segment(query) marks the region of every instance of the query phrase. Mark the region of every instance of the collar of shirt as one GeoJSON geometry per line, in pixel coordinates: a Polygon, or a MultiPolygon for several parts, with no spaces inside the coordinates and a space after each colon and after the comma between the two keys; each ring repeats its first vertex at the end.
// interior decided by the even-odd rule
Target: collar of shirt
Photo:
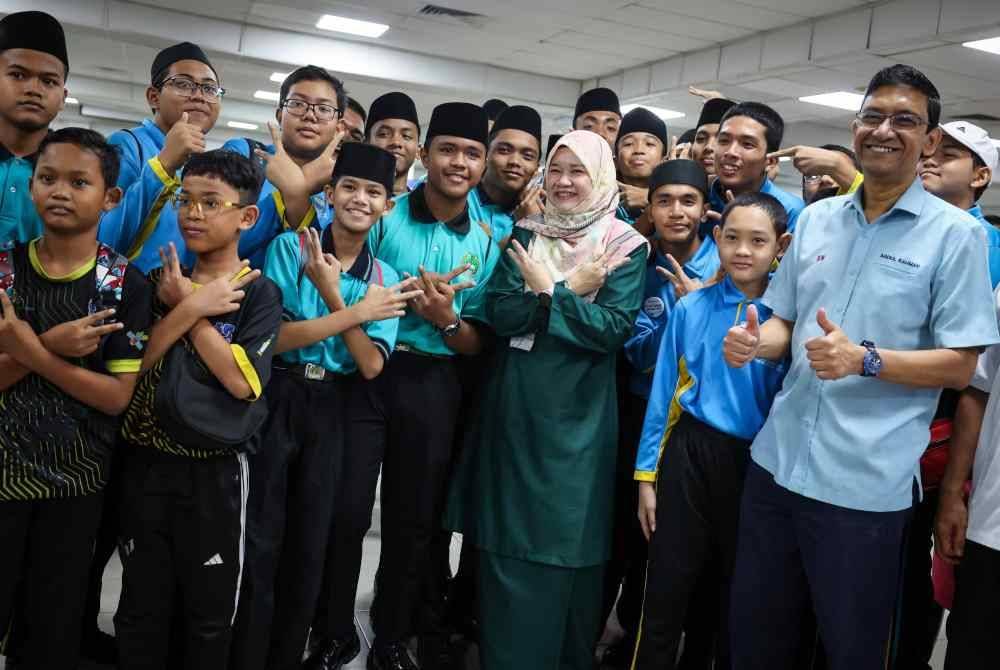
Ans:
{"type": "Polygon", "coordinates": [[[993,225],[988,221],[986,220],[981,208],[977,203],[973,207],[967,210],[969,214],[976,218],[979,222],[989,225],[993,225]]]}
{"type": "MultiPolygon", "coordinates": [[[[411,192],[409,196],[410,215],[417,222],[430,224],[439,222],[429,210],[425,196],[425,184],[421,183],[418,187],[411,192]]],[[[464,235],[470,231],[470,221],[467,200],[466,205],[460,214],[448,221],[442,222],[457,233],[464,235]]]]}
{"type": "MultiPolygon", "coordinates": [[[[910,217],[914,222],[922,212],[926,198],[931,197],[923,187],[921,179],[914,177],[909,187],[897,200],[890,209],[879,217],[874,223],[901,216],[910,217]]],[[[844,207],[853,207],[860,216],[858,220],[861,225],[867,225],[867,220],[864,210],[863,198],[864,192],[870,184],[866,181],[851,197],[845,200],[844,207]]]]}
{"type": "MultiPolygon", "coordinates": [[[[709,237],[702,240],[698,249],[682,266],[688,277],[702,279],[711,271],[713,256],[717,258],[717,249],[713,238],[709,237]]],[[[654,253],[649,255],[648,264],[660,266],[673,272],[673,268],[657,244],[653,244],[654,253]]]]}
{"type": "Polygon", "coordinates": [[[15,158],[26,161],[31,164],[34,165],[37,159],[38,155],[37,151],[29,155],[21,157],[16,156],[2,144],[0,144],[0,163],[9,160],[7,159],[15,158]]]}
{"type": "Polygon", "coordinates": [[[735,304],[744,303],[757,305],[759,310],[763,306],[760,297],[753,299],[748,299],[742,291],[735,285],[730,277],[726,275],[721,283],[722,285],[722,296],[724,304],[735,304]]]}
{"type": "MultiPolygon", "coordinates": [[[[373,269],[375,260],[370,250],[366,239],[362,248],[350,269],[346,270],[346,273],[363,282],[368,283],[373,269]]],[[[336,256],[333,235],[333,225],[326,227],[322,233],[321,245],[324,253],[329,253],[336,256]]]]}
{"type": "Polygon", "coordinates": [[[504,207],[498,203],[492,200],[481,181],[475,188],[476,193],[482,206],[495,206],[502,212],[506,214],[512,214],[516,206],[516,197],[511,207],[504,207]]]}
{"type": "Polygon", "coordinates": [[[166,140],[166,135],[160,127],[156,124],[154,120],[146,118],[142,121],[141,125],[151,137],[155,139],[160,146],[164,145],[166,140]]]}

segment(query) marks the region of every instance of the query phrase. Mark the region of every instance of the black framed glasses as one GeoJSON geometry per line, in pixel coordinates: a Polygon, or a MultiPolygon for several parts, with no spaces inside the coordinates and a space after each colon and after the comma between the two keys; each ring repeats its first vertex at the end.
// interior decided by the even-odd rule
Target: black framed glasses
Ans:
{"type": "Polygon", "coordinates": [[[863,126],[874,129],[882,125],[887,118],[890,122],[890,126],[895,130],[906,131],[914,130],[929,123],[929,122],[918,115],[906,112],[902,112],[889,115],[872,110],[864,110],[856,114],[856,118],[863,126]]]}
{"type": "Polygon", "coordinates": [[[225,93],[225,89],[214,83],[199,83],[185,76],[177,75],[165,79],[162,86],[171,86],[180,96],[188,98],[193,97],[199,89],[205,99],[211,102],[216,102],[223,97],[225,93]]]}
{"type": "Polygon", "coordinates": [[[304,117],[311,109],[318,121],[330,121],[340,116],[341,110],[335,106],[324,103],[313,104],[299,99],[291,98],[284,101],[281,106],[291,114],[297,117],[304,117]]]}

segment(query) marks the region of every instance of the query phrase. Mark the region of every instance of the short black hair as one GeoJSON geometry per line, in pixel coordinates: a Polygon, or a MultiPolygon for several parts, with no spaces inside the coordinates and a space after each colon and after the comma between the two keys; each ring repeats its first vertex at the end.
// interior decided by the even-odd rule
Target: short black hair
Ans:
{"type": "Polygon", "coordinates": [[[903,64],[895,64],[878,71],[868,84],[862,104],[879,88],[887,86],[908,86],[916,89],[925,94],[928,100],[927,108],[928,120],[927,132],[929,132],[938,126],[941,110],[941,103],[939,91],[930,80],[920,71],[912,66],[903,64]]]}
{"type": "Polygon", "coordinates": [[[725,113],[720,122],[720,131],[725,122],[733,117],[744,116],[756,121],[764,126],[768,153],[779,150],[783,139],[784,127],[784,122],[779,113],[769,106],[758,102],[742,102],[733,106],[725,113]]]}
{"type": "Polygon", "coordinates": [[[183,167],[183,177],[196,176],[204,176],[218,179],[238,191],[240,195],[240,204],[245,206],[255,204],[258,199],[264,176],[257,162],[235,152],[221,149],[192,154],[183,167]]]}
{"type": "Polygon", "coordinates": [[[65,127],[47,134],[41,142],[38,149],[39,156],[50,146],[54,144],[72,144],[83,150],[92,152],[99,160],[101,171],[105,184],[105,188],[111,188],[116,186],[120,168],[120,155],[116,148],[107,142],[104,136],[97,132],[86,128],[78,127],[65,127]]]}
{"type": "MultiPolygon", "coordinates": [[[[982,168],[987,166],[985,162],[977,153],[970,150],[972,156],[974,169],[982,168]]],[[[988,183],[976,189],[974,193],[974,202],[978,202],[989,186],[990,184],[988,183]]]]}
{"type": "Polygon", "coordinates": [[[297,83],[304,81],[320,81],[328,83],[335,90],[337,105],[342,115],[348,104],[348,97],[342,81],[324,69],[313,65],[308,65],[296,69],[285,78],[281,85],[278,106],[282,107],[289,94],[291,87],[297,83]]]}
{"type": "Polygon", "coordinates": [[[768,194],[760,192],[748,192],[740,195],[727,204],[721,216],[719,227],[723,228],[733,210],[743,207],[757,207],[766,213],[773,223],[776,236],[779,237],[787,231],[788,214],[780,202],[774,197],[768,194]]]}
{"type": "Polygon", "coordinates": [[[363,122],[367,122],[367,113],[364,107],[356,100],[352,97],[347,97],[347,108],[352,110],[360,116],[363,122]]]}

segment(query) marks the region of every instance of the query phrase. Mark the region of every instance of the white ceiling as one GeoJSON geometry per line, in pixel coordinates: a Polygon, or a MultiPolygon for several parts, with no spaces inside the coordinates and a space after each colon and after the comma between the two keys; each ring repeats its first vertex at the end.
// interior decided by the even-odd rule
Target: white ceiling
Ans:
{"type": "MultiPolygon", "coordinates": [[[[852,113],[799,102],[800,96],[837,90],[860,90],[879,67],[896,62],[912,62],[928,74],[942,92],[946,118],[986,113],[1000,118],[1000,57],[963,48],[962,41],[1000,35],[1000,0],[638,0],[434,0],[434,4],[481,15],[469,19],[421,15],[422,0],[375,0],[348,2],[333,0],[172,0],[129,2],[117,0],[0,0],[0,13],[32,8],[50,11],[67,25],[72,69],[69,89],[85,105],[137,118],[145,113],[144,92],[153,55],[162,46],[185,39],[201,44],[210,53],[228,91],[215,141],[246,132],[225,129],[226,120],[262,123],[273,116],[273,104],[252,99],[255,89],[278,90],[268,76],[309,62],[341,74],[350,93],[365,105],[386,90],[405,90],[413,96],[423,119],[437,103],[454,98],[479,103],[492,96],[533,105],[543,113],[547,133],[569,126],[573,103],[581,90],[599,84],[614,88],[626,102],[641,102],[686,113],[670,126],[679,132],[694,124],[701,102],[685,93],[688,85],[717,88],[733,98],[766,101],[780,111],[788,124],[786,143],[849,142],[846,128],[852,113]],[[314,28],[316,20],[325,13],[386,23],[391,28],[379,39],[355,38],[314,28]]],[[[72,106],[59,119],[64,123],[86,123],[105,131],[130,124],[128,120],[83,118],[72,106]]],[[[1000,121],[980,123],[1000,138],[1000,121]]],[[[1000,211],[999,187],[986,203],[1000,211]]]]}

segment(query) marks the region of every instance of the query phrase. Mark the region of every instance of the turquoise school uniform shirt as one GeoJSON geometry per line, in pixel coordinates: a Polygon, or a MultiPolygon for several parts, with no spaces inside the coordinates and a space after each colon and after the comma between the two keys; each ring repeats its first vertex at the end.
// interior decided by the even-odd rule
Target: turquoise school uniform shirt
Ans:
{"type": "Polygon", "coordinates": [[[988,251],[989,272],[992,286],[995,288],[1000,284],[1000,230],[987,221],[979,205],[975,205],[967,212],[978,220],[986,232],[988,251]]]}
{"type": "Polygon", "coordinates": [[[916,177],[888,212],[869,224],[862,203],[864,187],[852,195],[824,199],[803,210],[796,233],[762,300],[778,317],[793,322],[790,371],[752,448],[751,458],[774,476],[776,484],[803,496],[854,510],[881,512],[904,510],[913,505],[913,487],[942,389],[918,388],[854,374],[836,381],[821,381],[809,365],[804,345],[811,338],[824,335],[815,317],[821,307],[853,343],[870,340],[879,348],[906,351],[942,348],[981,348],[1000,342],[988,270],[985,230],[971,215],[926,192],[916,177]]]}
{"type": "Polygon", "coordinates": [[[43,223],[30,196],[30,181],[33,171],[37,154],[24,157],[16,157],[7,149],[0,144],[0,243],[12,240],[22,243],[26,243],[40,236],[43,231],[43,223]]]}
{"type": "MultiPolygon", "coordinates": [[[[239,250],[240,257],[249,260],[251,267],[260,268],[264,266],[268,245],[279,235],[286,231],[300,232],[312,225],[324,230],[332,220],[332,212],[322,191],[310,196],[312,206],[300,222],[289,222],[286,217],[286,208],[280,192],[265,178],[257,203],[260,213],[255,226],[241,235],[239,250]]],[[[256,147],[251,147],[251,141],[245,138],[235,138],[226,142],[222,148],[240,154],[253,160],[258,160],[252,152],[252,148],[258,147],[273,155],[275,151],[274,146],[253,142],[256,147]]]]}
{"type": "MultiPolygon", "coordinates": [[[[632,334],[624,348],[626,356],[634,369],[629,380],[629,388],[632,394],[648,399],[653,379],[653,373],[659,352],[661,339],[677,299],[673,284],[657,272],[657,266],[673,272],[673,268],[654,243],[654,251],[647,264],[644,300],[632,334]]],[[[720,263],[717,247],[713,238],[705,238],[695,253],[683,266],[686,276],[705,282],[717,273],[720,263]]]]}
{"type": "MultiPolygon", "coordinates": [[[[805,203],[801,198],[786,191],[776,186],[773,181],[766,177],[758,192],[773,196],[780,202],[787,214],[787,232],[794,233],[799,215],[805,207],[805,203]]],[[[710,187],[709,196],[709,202],[712,209],[720,213],[724,210],[727,203],[725,196],[725,191],[717,177],[710,187]]],[[[709,236],[717,222],[710,219],[702,224],[700,232],[703,238],[709,236]]]]}
{"type": "Polygon", "coordinates": [[[468,193],[468,203],[469,217],[473,223],[484,227],[491,236],[493,240],[502,246],[511,233],[514,225],[513,214],[513,209],[505,209],[493,201],[480,184],[468,193]]]}
{"type": "MultiPolygon", "coordinates": [[[[263,273],[282,289],[283,321],[304,321],[322,317],[331,313],[315,285],[301,270],[305,262],[300,243],[300,233],[286,232],[278,236],[268,248],[263,273]]],[[[340,289],[345,303],[350,306],[362,300],[371,285],[392,286],[399,282],[398,274],[391,267],[375,258],[366,243],[351,268],[341,272],[340,289]]],[[[342,337],[336,336],[307,346],[280,354],[281,359],[291,365],[317,365],[337,374],[351,374],[358,368],[342,337]]],[[[366,322],[360,326],[387,360],[395,346],[399,319],[366,322]]],[[[324,252],[334,254],[332,228],[328,227],[322,232],[321,241],[324,252]]]]}
{"type": "Polygon", "coordinates": [[[125,191],[139,179],[143,167],[149,159],[159,154],[165,145],[166,135],[153,120],[147,118],[138,126],[127,130],[123,129],[112,133],[108,138],[108,143],[115,147],[119,154],[119,174],[117,185],[125,191]]]}
{"type": "Polygon", "coordinates": [[[658,468],[672,430],[683,412],[722,432],[744,440],[752,440],[764,423],[787,370],[787,365],[758,359],[741,368],[730,368],[724,360],[721,343],[729,329],[745,320],[747,306],[756,304],[761,324],[770,317],[771,311],[759,300],[748,300],[727,276],[722,282],[689,294],[677,302],[660,343],[650,397],[638,450],[634,478],[639,481],[656,481],[658,468]]]}
{"type": "MultiPolygon", "coordinates": [[[[398,197],[394,208],[373,226],[369,234],[369,243],[376,258],[384,261],[401,274],[418,275],[420,265],[430,272],[444,274],[465,263],[472,267],[452,282],[473,281],[477,286],[456,293],[452,309],[463,319],[485,321],[485,288],[499,258],[500,247],[480,226],[471,224],[468,209],[448,222],[437,221],[429,210],[424,195],[425,186],[421,184],[413,191],[398,197]]],[[[450,356],[455,354],[444,342],[437,328],[409,309],[400,321],[397,347],[433,355],[450,356]]]]}

